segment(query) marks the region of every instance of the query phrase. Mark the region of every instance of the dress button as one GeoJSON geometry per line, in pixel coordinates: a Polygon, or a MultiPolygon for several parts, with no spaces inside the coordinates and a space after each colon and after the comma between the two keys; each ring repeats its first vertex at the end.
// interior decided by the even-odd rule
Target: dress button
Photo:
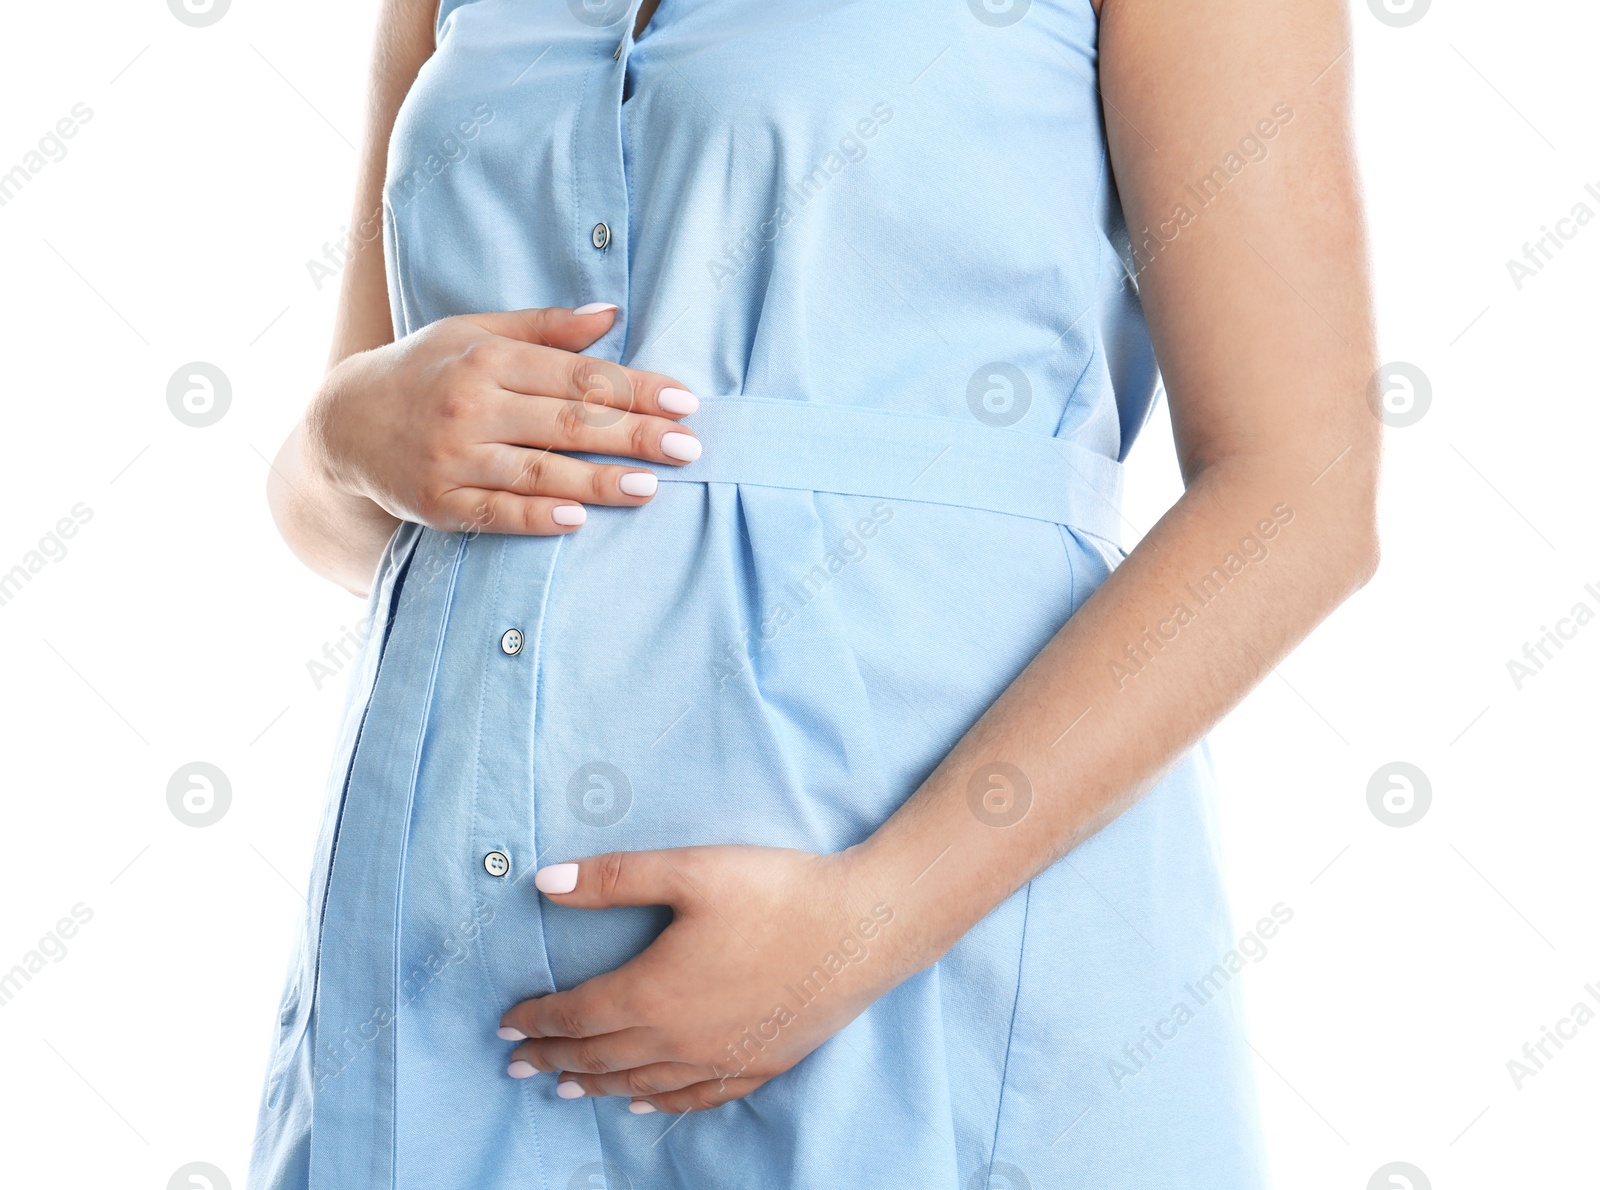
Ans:
{"type": "Polygon", "coordinates": [[[505,655],[512,656],[519,654],[523,646],[524,638],[520,630],[514,628],[506,631],[500,639],[500,647],[505,655]]]}
{"type": "Polygon", "coordinates": [[[606,223],[600,222],[595,225],[591,234],[591,240],[594,248],[604,251],[608,246],[611,239],[611,231],[606,223]]]}
{"type": "Polygon", "coordinates": [[[510,861],[508,856],[503,852],[496,850],[486,854],[483,861],[484,867],[488,874],[494,877],[503,877],[510,871],[510,861]]]}

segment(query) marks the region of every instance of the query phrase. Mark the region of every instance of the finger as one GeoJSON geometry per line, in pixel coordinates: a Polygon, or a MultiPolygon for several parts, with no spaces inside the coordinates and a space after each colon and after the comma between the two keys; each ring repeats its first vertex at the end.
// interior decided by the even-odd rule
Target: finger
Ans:
{"type": "Polygon", "coordinates": [[[581,860],[545,866],[534,874],[535,887],[561,904],[588,910],[618,906],[681,905],[692,890],[683,869],[691,864],[693,848],[609,853],[581,860]]]}
{"type": "Polygon", "coordinates": [[[698,1084],[706,1079],[707,1072],[704,1067],[684,1063],[662,1062],[600,1074],[578,1072],[561,1068],[557,1083],[557,1094],[564,1098],[617,1096],[635,1098],[662,1094],[698,1084]]]}
{"type": "MultiPolygon", "coordinates": [[[[578,1037],[533,1037],[516,1046],[508,1059],[513,1063],[522,1060],[542,1072],[561,1071],[599,1075],[640,1067],[665,1059],[660,1035],[646,1028],[634,1027],[594,1036],[578,1037]]],[[[703,1068],[691,1081],[698,1081],[707,1075],[703,1068]]]]}
{"type": "Polygon", "coordinates": [[[476,450],[477,457],[468,457],[481,473],[475,477],[481,485],[527,496],[545,496],[598,505],[637,506],[647,502],[658,489],[658,478],[651,472],[620,465],[594,464],[545,449],[531,449],[499,444],[486,444],[476,450]]]}
{"type": "Polygon", "coordinates": [[[502,1018],[498,1034],[504,1040],[518,1041],[553,1038],[596,1038],[634,1028],[643,1023],[636,1009],[636,973],[626,964],[614,971],[597,976],[568,990],[522,1001],[508,1010],[502,1018]]]}
{"type": "Polygon", "coordinates": [[[605,359],[537,345],[508,341],[490,357],[491,373],[507,390],[531,396],[557,397],[601,407],[675,418],[697,411],[699,400],[678,381],[663,374],[627,368],[605,359]]]}
{"type": "Polygon", "coordinates": [[[629,1106],[634,1114],[647,1114],[637,1106],[643,1102],[651,1109],[670,1114],[681,1114],[712,1109],[749,1094],[767,1082],[770,1078],[747,1076],[701,1082],[679,1090],[641,1097],[629,1106]]]}
{"type": "Polygon", "coordinates": [[[617,308],[614,303],[596,302],[582,305],[574,309],[558,307],[538,308],[468,315],[467,320],[496,335],[526,343],[552,347],[567,352],[579,352],[589,347],[614,326],[617,308]]]}
{"type": "Polygon", "coordinates": [[[489,533],[537,536],[559,535],[575,531],[588,517],[583,506],[570,500],[541,496],[528,497],[501,490],[463,487],[448,492],[439,502],[440,513],[431,527],[450,532],[489,533]]]}
{"type": "Polygon", "coordinates": [[[702,445],[691,429],[669,419],[629,412],[609,406],[559,398],[506,393],[504,399],[493,402],[480,430],[486,438],[511,445],[567,451],[580,451],[680,465],[699,458],[702,445]]]}

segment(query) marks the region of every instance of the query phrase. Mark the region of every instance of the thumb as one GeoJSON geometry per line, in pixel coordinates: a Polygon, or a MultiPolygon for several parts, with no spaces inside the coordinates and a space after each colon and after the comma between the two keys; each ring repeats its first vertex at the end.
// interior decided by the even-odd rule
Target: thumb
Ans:
{"type": "Polygon", "coordinates": [[[595,302],[571,310],[559,307],[534,308],[512,311],[467,315],[467,319],[490,333],[528,343],[577,352],[589,347],[614,326],[616,304],[595,302]]]}
{"type": "Polygon", "coordinates": [[[624,906],[678,905],[688,885],[673,861],[671,851],[611,852],[578,861],[550,865],[538,870],[534,878],[535,887],[564,905],[589,909],[624,906]]]}

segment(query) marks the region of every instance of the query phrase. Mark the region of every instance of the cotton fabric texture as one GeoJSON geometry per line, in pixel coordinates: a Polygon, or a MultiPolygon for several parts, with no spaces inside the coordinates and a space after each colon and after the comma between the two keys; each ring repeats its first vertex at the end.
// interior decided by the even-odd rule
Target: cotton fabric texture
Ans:
{"type": "MultiPolygon", "coordinates": [[[[730,1106],[684,1118],[630,1115],[625,1098],[559,1100],[552,1075],[512,1081],[495,1027],[508,1006],[615,968],[649,944],[668,911],[563,909],[533,889],[535,867],[609,851],[742,842],[834,852],[866,838],[900,805],[1118,562],[1120,465],[1155,399],[1156,371],[1127,256],[1097,95],[1096,18],[1089,1],[666,0],[636,41],[633,0],[444,0],[433,56],[404,104],[390,146],[383,233],[397,335],[451,315],[610,300],[622,309],[592,355],[677,377],[700,396],[701,461],[671,469],[645,509],[591,508],[584,528],[557,539],[400,528],[382,560],[332,773],[304,928],[287,982],[260,1113],[250,1185],[261,1190],[624,1188],[628,1190],[1072,1188],[1250,1188],[1261,1184],[1253,1102],[1233,973],[1203,1003],[1190,991],[1235,944],[1220,886],[1211,771],[1199,748],[1126,814],[995,909],[932,968],[906,981],[790,1071],[730,1106]]],[[[1030,795],[1003,780],[972,802],[1000,828],[1030,795]]],[[[818,969],[889,943],[893,893],[876,932],[862,928],[818,969]]]]}

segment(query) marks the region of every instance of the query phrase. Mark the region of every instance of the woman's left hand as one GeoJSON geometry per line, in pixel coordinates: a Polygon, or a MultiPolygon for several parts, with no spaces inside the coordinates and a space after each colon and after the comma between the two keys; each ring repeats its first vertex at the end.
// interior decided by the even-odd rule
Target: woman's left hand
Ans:
{"type": "Polygon", "coordinates": [[[894,908],[868,887],[859,850],[830,855],[755,846],[704,846],[659,851],[614,853],[540,869],[534,883],[557,903],[586,909],[668,904],[674,919],[646,950],[618,968],[565,991],[521,1002],[502,1017],[500,1037],[517,1042],[508,1072],[515,1078],[556,1070],[561,1097],[624,1095],[635,1099],[629,1110],[679,1113],[715,1107],[746,1094],[790,1068],[921,965],[894,919],[894,908]]]}

